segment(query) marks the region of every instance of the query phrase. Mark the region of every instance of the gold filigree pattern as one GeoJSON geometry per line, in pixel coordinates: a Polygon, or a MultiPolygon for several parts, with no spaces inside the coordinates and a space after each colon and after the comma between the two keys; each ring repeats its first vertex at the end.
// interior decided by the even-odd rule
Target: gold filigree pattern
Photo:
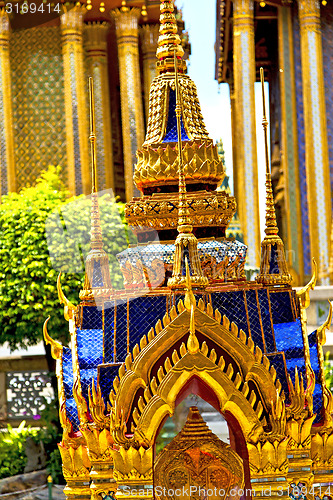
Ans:
{"type": "MultiPolygon", "coordinates": [[[[175,185],[178,181],[178,171],[179,165],[177,151],[174,143],[159,143],[149,146],[143,146],[137,153],[137,163],[135,167],[134,179],[137,186],[141,191],[146,187],[163,185],[175,185]]],[[[216,146],[215,147],[210,139],[203,142],[197,141],[186,142],[183,146],[184,170],[187,185],[200,182],[208,183],[216,186],[221,183],[225,175],[222,163],[218,155],[216,146]]]]}
{"type": "MultiPolygon", "coordinates": [[[[135,231],[141,227],[148,227],[158,229],[176,229],[178,222],[178,207],[179,205],[178,194],[174,193],[162,193],[135,199],[126,205],[125,212],[125,217],[129,224],[135,231]]],[[[193,193],[187,193],[186,198],[190,208],[191,220],[194,227],[202,226],[209,227],[213,226],[220,227],[226,227],[236,211],[236,203],[235,198],[219,191],[215,192],[200,191],[193,193]]]]}
{"type": "MultiPolygon", "coordinates": [[[[144,145],[157,144],[161,142],[164,138],[169,110],[169,98],[170,88],[175,91],[174,73],[167,73],[155,77],[151,85],[149,101],[149,117],[144,145]]],[[[200,104],[198,99],[196,86],[189,76],[180,74],[179,79],[180,92],[183,111],[182,116],[184,126],[190,140],[204,140],[209,138],[207,130],[202,116],[200,104]]]]}

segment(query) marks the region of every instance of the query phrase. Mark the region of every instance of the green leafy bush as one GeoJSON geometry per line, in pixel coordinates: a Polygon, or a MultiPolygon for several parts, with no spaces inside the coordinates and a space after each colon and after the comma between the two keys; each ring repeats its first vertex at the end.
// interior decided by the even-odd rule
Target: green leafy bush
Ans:
{"type": "Polygon", "coordinates": [[[27,437],[30,436],[36,438],[37,434],[37,431],[25,426],[26,422],[22,421],[20,425],[17,429],[14,429],[8,424],[6,432],[0,432],[0,479],[18,474],[23,473],[27,461],[27,457],[25,453],[25,445],[27,437]]]}
{"type": "MultiPolygon", "coordinates": [[[[63,316],[63,311],[59,304],[56,286],[57,277],[60,269],[66,273],[62,280],[64,292],[73,303],[77,303],[84,276],[84,259],[90,248],[90,200],[83,196],[71,199],[59,176],[60,167],[50,167],[37,181],[35,186],[22,189],[19,193],[12,193],[3,197],[0,206],[0,345],[7,341],[12,349],[36,344],[42,337],[42,326],[47,316],[51,315],[52,334],[64,342],[68,337],[68,325],[63,316]]],[[[100,208],[103,227],[104,247],[109,255],[112,281],[115,288],[122,287],[121,273],[115,255],[126,248],[131,237],[124,222],[124,204],[116,203],[107,195],[100,198],[100,208]]]]}

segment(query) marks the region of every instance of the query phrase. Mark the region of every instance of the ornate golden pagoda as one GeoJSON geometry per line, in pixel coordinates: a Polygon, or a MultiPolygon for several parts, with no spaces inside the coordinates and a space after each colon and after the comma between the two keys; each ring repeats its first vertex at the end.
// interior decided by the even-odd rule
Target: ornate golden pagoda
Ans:
{"type": "MultiPolygon", "coordinates": [[[[44,335],[56,359],[63,438],[59,446],[62,457],[67,499],[87,500],[161,498],[167,500],[209,497],[218,498],[295,498],[302,489],[322,498],[324,487],[333,482],[333,397],[325,382],[323,348],[325,333],[332,319],[332,307],[325,323],[313,333],[307,333],[306,309],[309,305],[309,291],[316,283],[316,271],[307,286],[296,293],[280,266],[271,281],[247,281],[243,275],[246,245],[224,237],[225,227],[235,210],[235,200],[226,194],[213,191],[224,173],[220,163],[211,168],[216,149],[204,134],[199,141],[188,136],[189,115],[178,105],[185,101],[186,77],[174,28],[172,2],[161,2],[161,34],[158,53],[159,74],[152,84],[149,128],[143,148],[146,157],[139,152],[135,178],[144,195],[127,204],[128,219],[142,243],[128,248],[118,256],[126,280],[124,289],[101,294],[99,304],[84,299],[76,308],[70,304],[58,286],[71,334],[71,347],[62,346],[50,338],[45,325],[44,335]],[[156,441],[166,419],[173,416],[177,405],[190,394],[197,395],[211,405],[227,422],[230,444],[223,443],[207,429],[196,408],[192,408],[183,430],[156,456],[156,441]],[[197,148],[206,152],[206,165],[197,158],[196,178],[190,179],[188,167],[194,157],[186,157],[186,151],[196,152],[197,148]],[[162,129],[156,129],[157,142],[149,142],[155,117],[162,129]],[[161,239],[150,240],[154,229],[161,239]],[[168,168],[170,175],[162,182],[168,168]],[[164,114],[158,122],[161,108],[164,114]]],[[[265,258],[271,244],[263,245],[263,274],[266,279],[265,258]]]]}

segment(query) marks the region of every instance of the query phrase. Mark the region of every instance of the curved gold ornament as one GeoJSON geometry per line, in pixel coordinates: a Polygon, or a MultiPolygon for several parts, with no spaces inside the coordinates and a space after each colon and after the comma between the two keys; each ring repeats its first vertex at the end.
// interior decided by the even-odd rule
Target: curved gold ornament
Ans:
{"type": "Polygon", "coordinates": [[[296,292],[297,296],[298,297],[299,297],[301,308],[305,309],[309,307],[310,303],[310,293],[309,295],[310,290],[313,290],[316,285],[318,274],[318,270],[316,261],[313,257],[312,261],[313,263],[313,274],[308,284],[296,292]]]}
{"type": "Polygon", "coordinates": [[[333,309],[332,304],[329,299],[328,301],[330,305],[328,315],[324,323],[317,330],[317,335],[318,341],[322,347],[323,346],[324,346],[326,342],[326,330],[330,330],[330,326],[332,321],[332,313],[333,309]]]}
{"type": "Polygon", "coordinates": [[[43,327],[43,334],[45,341],[45,343],[51,345],[51,352],[53,359],[60,359],[62,352],[63,347],[61,343],[57,341],[52,339],[48,333],[47,326],[48,321],[50,320],[50,315],[45,321],[43,327]]]}
{"type": "Polygon", "coordinates": [[[62,289],[61,282],[61,277],[62,273],[60,272],[58,276],[57,283],[57,287],[59,302],[64,305],[64,316],[67,321],[71,320],[69,319],[74,319],[74,315],[76,311],[77,308],[68,300],[64,293],[62,289]]]}

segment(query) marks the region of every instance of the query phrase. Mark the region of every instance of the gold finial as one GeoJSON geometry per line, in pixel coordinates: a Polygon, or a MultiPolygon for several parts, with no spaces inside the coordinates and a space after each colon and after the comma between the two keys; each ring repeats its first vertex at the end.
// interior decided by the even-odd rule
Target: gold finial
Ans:
{"type": "Polygon", "coordinates": [[[257,282],[268,285],[273,285],[290,284],[292,278],[288,271],[284,253],[284,246],[282,241],[278,234],[278,228],[276,218],[273,194],[269,159],[267,131],[268,125],[268,121],[266,115],[265,90],[264,85],[264,72],[261,66],[260,74],[262,90],[263,110],[263,119],[262,123],[264,132],[266,172],[266,224],[265,231],[266,235],[261,244],[262,253],[261,258],[260,272],[256,279],[257,282]]]}
{"type": "Polygon", "coordinates": [[[189,353],[193,354],[197,353],[200,349],[200,345],[195,333],[194,309],[193,304],[191,308],[190,325],[190,330],[187,342],[187,348],[189,352],[189,353]]]}
{"type": "Polygon", "coordinates": [[[85,279],[83,289],[80,293],[81,300],[95,301],[95,298],[109,296],[112,290],[110,278],[108,257],[106,253],[103,249],[102,232],[101,228],[99,207],[97,189],[96,143],[95,123],[94,102],[94,89],[92,76],[88,78],[89,93],[90,136],[89,134],[91,157],[92,179],[92,190],[91,199],[92,203],[91,212],[91,238],[90,243],[91,249],[86,258],[86,266],[85,279]]]}
{"type": "Polygon", "coordinates": [[[173,55],[176,51],[177,61],[177,67],[183,71],[186,69],[186,63],[182,58],[184,54],[184,51],[181,44],[181,40],[178,34],[178,28],[176,19],[174,13],[174,9],[173,0],[161,0],[160,7],[160,23],[158,45],[156,53],[156,56],[158,60],[157,65],[159,72],[172,71],[174,67],[173,60],[173,55]]]}
{"type": "Polygon", "coordinates": [[[186,290],[184,302],[185,307],[189,312],[193,307],[195,310],[196,306],[196,301],[195,297],[193,293],[190,274],[189,268],[188,261],[187,257],[185,257],[186,273],[186,290]]]}
{"type": "Polygon", "coordinates": [[[203,274],[198,253],[197,240],[192,232],[193,228],[190,218],[188,205],[186,198],[186,184],[183,161],[182,151],[181,128],[181,107],[177,67],[176,50],[174,50],[174,64],[176,97],[176,106],[177,134],[178,138],[179,188],[178,223],[177,229],[178,233],[175,243],[175,253],[173,271],[172,277],[168,281],[168,286],[172,288],[189,288],[189,280],[192,286],[203,288],[208,285],[208,280],[203,274]],[[184,276],[183,271],[184,264],[188,266],[190,263],[192,274],[190,275],[188,270],[188,277],[184,276]],[[187,258],[190,260],[188,265],[187,258]]]}
{"type": "Polygon", "coordinates": [[[265,91],[264,84],[264,72],[262,66],[260,69],[260,74],[262,90],[263,110],[263,118],[262,122],[264,133],[265,153],[266,175],[266,226],[265,231],[266,235],[278,235],[278,228],[276,218],[274,202],[271,178],[268,144],[268,135],[267,131],[268,125],[268,121],[266,115],[265,91]]]}
{"type": "Polygon", "coordinates": [[[89,135],[91,155],[92,171],[92,193],[97,193],[97,184],[96,161],[96,143],[95,122],[94,99],[94,92],[93,81],[92,77],[88,77],[89,95],[89,105],[90,127],[90,135],[89,135]]]}
{"type": "Polygon", "coordinates": [[[176,54],[176,49],[174,52],[175,84],[176,92],[176,106],[175,111],[177,123],[178,154],[179,170],[179,197],[178,220],[178,228],[177,228],[179,232],[192,233],[193,228],[190,222],[189,210],[186,199],[186,183],[184,171],[183,158],[182,146],[181,131],[181,119],[182,111],[181,107],[179,87],[178,74],[176,67],[177,63],[176,54]]]}
{"type": "Polygon", "coordinates": [[[90,143],[92,178],[92,193],[91,198],[92,202],[91,217],[91,249],[97,249],[101,250],[103,246],[102,239],[102,233],[101,229],[99,207],[98,203],[97,184],[96,147],[95,117],[94,106],[94,89],[92,76],[88,78],[89,91],[89,104],[90,126],[90,132],[89,139],[90,143]]]}

